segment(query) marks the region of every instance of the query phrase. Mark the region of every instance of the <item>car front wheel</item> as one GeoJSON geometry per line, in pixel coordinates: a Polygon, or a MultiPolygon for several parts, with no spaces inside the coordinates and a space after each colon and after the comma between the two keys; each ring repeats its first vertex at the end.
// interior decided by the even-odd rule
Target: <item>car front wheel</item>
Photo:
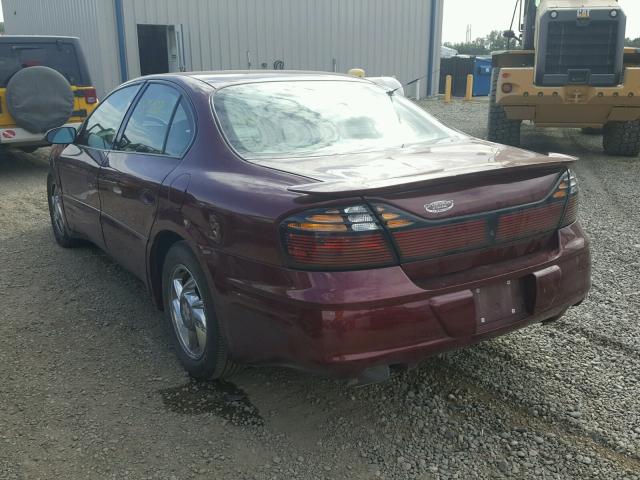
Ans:
{"type": "Polygon", "coordinates": [[[226,343],[220,330],[215,311],[215,306],[206,277],[196,257],[185,242],[178,242],[171,247],[164,261],[163,274],[163,292],[164,306],[173,342],[182,365],[191,377],[199,379],[214,379],[227,378],[237,371],[237,366],[228,359],[226,343]]]}

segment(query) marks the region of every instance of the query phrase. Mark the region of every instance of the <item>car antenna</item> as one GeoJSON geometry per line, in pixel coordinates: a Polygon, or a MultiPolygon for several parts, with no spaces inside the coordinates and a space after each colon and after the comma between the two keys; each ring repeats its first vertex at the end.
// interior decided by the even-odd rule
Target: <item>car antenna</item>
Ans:
{"type": "Polygon", "coordinates": [[[430,75],[425,75],[410,81],[394,89],[390,90],[389,89],[386,93],[391,97],[399,90],[404,88],[405,87],[413,84],[419,81],[428,77],[430,75]]]}

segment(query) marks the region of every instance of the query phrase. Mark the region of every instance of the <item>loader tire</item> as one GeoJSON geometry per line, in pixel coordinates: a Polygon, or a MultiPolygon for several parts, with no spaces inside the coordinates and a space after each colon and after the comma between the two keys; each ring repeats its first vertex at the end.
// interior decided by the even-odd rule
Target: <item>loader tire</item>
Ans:
{"type": "Polygon", "coordinates": [[[518,147],[520,146],[521,124],[522,120],[510,120],[507,116],[505,109],[496,103],[496,92],[500,69],[494,67],[492,75],[492,79],[488,120],[488,140],[494,142],[518,147]]]}
{"type": "Polygon", "coordinates": [[[606,154],[611,155],[634,157],[640,155],[640,119],[635,121],[617,122],[610,122],[605,125],[603,137],[603,146],[606,154]]]}

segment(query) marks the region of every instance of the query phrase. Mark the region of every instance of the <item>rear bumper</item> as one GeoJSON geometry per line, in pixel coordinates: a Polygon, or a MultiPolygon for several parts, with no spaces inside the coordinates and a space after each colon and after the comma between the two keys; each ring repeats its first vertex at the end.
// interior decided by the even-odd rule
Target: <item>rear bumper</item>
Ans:
{"type": "Polygon", "coordinates": [[[542,87],[534,85],[535,69],[531,68],[501,68],[497,86],[496,99],[497,103],[504,107],[508,118],[515,120],[532,120],[539,126],[558,127],[600,127],[610,121],[630,121],[640,119],[640,68],[626,68],[623,83],[614,87],[594,87],[583,85],[570,85],[558,87],[542,87]],[[503,93],[502,86],[506,83],[513,85],[511,93],[503,93]]]}
{"type": "MultiPolygon", "coordinates": [[[[0,127],[0,144],[14,147],[33,146],[44,146],[48,145],[44,133],[33,133],[19,127],[0,127]]],[[[68,123],[62,126],[65,127],[73,127],[77,129],[81,126],[81,123],[68,123]]]]}
{"type": "Polygon", "coordinates": [[[469,345],[531,324],[559,316],[568,308],[584,300],[590,287],[591,262],[588,243],[579,225],[575,224],[558,232],[559,248],[541,262],[511,271],[503,270],[479,280],[430,291],[418,287],[400,267],[354,272],[300,272],[258,265],[234,258],[217,258],[216,279],[219,313],[233,359],[243,363],[284,365],[341,377],[355,377],[367,368],[382,365],[414,365],[432,354],[469,345]],[[516,285],[517,294],[508,293],[516,285]]]}

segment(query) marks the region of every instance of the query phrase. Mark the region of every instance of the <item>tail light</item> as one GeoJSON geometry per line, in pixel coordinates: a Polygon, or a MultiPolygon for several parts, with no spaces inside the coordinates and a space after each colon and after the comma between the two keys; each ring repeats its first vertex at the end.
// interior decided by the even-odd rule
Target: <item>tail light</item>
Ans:
{"type": "Polygon", "coordinates": [[[575,206],[574,218],[567,222],[566,214],[573,201],[577,201],[577,181],[574,174],[568,169],[561,177],[549,197],[543,202],[533,206],[526,206],[514,211],[501,214],[498,218],[498,224],[496,234],[496,240],[502,242],[513,241],[544,234],[554,231],[575,221],[575,214],[577,214],[577,202],[575,206]]]}
{"type": "Polygon", "coordinates": [[[496,235],[496,240],[503,242],[518,240],[556,230],[558,228],[565,206],[565,202],[555,199],[553,199],[538,206],[523,209],[509,213],[504,214],[499,217],[496,235]]]}
{"type": "Polygon", "coordinates": [[[288,218],[281,225],[282,238],[286,254],[290,264],[295,267],[328,270],[345,270],[359,268],[372,268],[392,265],[397,263],[386,235],[378,220],[367,205],[356,205],[346,207],[309,210],[288,218]]]}
{"type": "Polygon", "coordinates": [[[577,178],[572,170],[568,170],[563,176],[558,190],[565,192],[565,197],[568,197],[567,203],[561,224],[562,227],[567,226],[577,221],[579,206],[579,187],[577,178]]]}
{"type": "Polygon", "coordinates": [[[86,88],[81,90],[87,104],[94,104],[98,102],[97,93],[95,88],[86,88]]]}

